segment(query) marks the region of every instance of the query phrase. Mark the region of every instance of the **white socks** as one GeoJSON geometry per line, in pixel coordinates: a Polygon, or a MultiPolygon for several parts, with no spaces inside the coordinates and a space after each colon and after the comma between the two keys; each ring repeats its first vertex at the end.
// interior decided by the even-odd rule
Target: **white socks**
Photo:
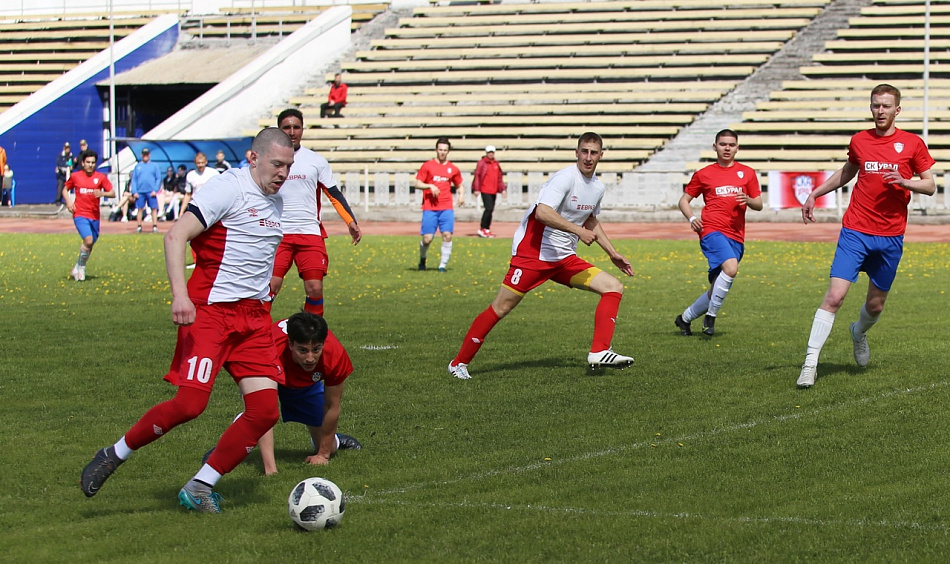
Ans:
{"type": "Polygon", "coordinates": [[[445,268],[450,260],[452,249],[452,244],[454,244],[451,241],[447,242],[443,242],[441,248],[441,258],[439,268],[445,268]]]}
{"type": "Polygon", "coordinates": [[[880,315],[872,317],[867,311],[865,305],[862,305],[859,313],[859,317],[855,325],[854,331],[856,337],[861,337],[879,320],[880,315]]]}
{"type": "Polygon", "coordinates": [[[707,314],[711,316],[716,317],[723,304],[724,301],[727,296],[733,282],[734,278],[727,275],[721,271],[714,283],[707,314]]]}
{"type": "Polygon", "coordinates": [[[118,442],[114,444],[113,448],[115,453],[118,458],[124,461],[128,459],[134,451],[126,444],[124,435],[118,442]]]}
{"type": "Polygon", "coordinates": [[[703,292],[696,300],[696,301],[683,312],[682,317],[684,321],[688,323],[697,318],[705,314],[709,307],[710,299],[707,292],[703,292]]]}
{"type": "Polygon", "coordinates": [[[817,366],[818,358],[822,348],[831,332],[834,322],[836,314],[824,310],[819,308],[816,312],[808,342],[806,352],[806,356],[804,364],[808,366],[817,366]]]}

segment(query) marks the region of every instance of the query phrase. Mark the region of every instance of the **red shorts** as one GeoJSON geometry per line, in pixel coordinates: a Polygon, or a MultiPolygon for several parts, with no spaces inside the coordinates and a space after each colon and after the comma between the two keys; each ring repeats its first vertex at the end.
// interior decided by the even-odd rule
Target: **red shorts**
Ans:
{"type": "Polygon", "coordinates": [[[236,302],[197,305],[196,318],[194,324],[179,327],[175,352],[169,371],[164,379],[177,386],[186,386],[211,391],[216,377],[221,368],[225,368],[235,380],[247,377],[267,377],[283,385],[284,377],[273,337],[271,316],[260,300],[247,299],[236,302]]]}
{"type": "Polygon", "coordinates": [[[579,288],[587,288],[591,279],[602,271],[574,254],[557,262],[551,262],[513,257],[509,270],[503,282],[503,286],[522,296],[548,280],[552,280],[565,286],[579,288]]]}
{"type": "Polygon", "coordinates": [[[284,279],[292,264],[296,264],[300,278],[304,280],[322,280],[327,273],[328,265],[328,258],[324,238],[319,235],[288,234],[284,236],[276,252],[273,276],[284,279]]]}

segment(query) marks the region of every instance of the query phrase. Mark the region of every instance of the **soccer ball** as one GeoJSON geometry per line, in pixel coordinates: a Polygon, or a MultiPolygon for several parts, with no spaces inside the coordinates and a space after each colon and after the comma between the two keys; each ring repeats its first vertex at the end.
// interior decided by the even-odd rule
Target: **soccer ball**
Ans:
{"type": "Polygon", "coordinates": [[[288,508],[290,517],[297,526],[308,531],[327,529],[340,525],[345,509],[345,500],[342,492],[339,487],[329,480],[317,477],[311,477],[300,482],[293,488],[288,500],[288,508]]]}

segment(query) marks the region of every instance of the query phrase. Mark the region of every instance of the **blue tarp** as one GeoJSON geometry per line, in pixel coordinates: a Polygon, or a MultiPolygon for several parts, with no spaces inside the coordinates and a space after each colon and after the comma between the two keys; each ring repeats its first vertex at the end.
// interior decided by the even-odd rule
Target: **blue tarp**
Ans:
{"type": "Polygon", "coordinates": [[[141,152],[143,148],[148,147],[150,151],[150,160],[160,166],[163,172],[169,165],[177,169],[178,165],[183,165],[189,170],[194,168],[194,157],[199,152],[204,153],[209,161],[209,166],[213,167],[216,160],[216,153],[220,150],[224,152],[226,160],[233,166],[237,166],[240,161],[244,159],[246,151],[251,148],[253,137],[234,138],[203,140],[166,140],[162,141],[144,140],[126,140],[127,145],[133,150],[137,159],[141,159],[141,152]]]}

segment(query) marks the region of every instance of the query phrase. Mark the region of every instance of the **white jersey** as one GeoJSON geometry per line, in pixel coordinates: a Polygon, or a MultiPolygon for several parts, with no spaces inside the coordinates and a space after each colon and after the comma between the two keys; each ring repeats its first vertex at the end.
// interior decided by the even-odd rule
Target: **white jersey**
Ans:
{"type": "Polygon", "coordinates": [[[280,191],[284,201],[284,209],[282,219],[283,230],[287,234],[325,235],[321,229],[321,190],[335,186],[332,172],[328,161],[318,153],[301,146],[295,153],[294,162],[280,191]]]}
{"type": "Polygon", "coordinates": [[[188,283],[189,297],[196,303],[234,302],[243,299],[267,299],[276,250],[283,236],[281,225],[282,200],[280,194],[267,196],[252,178],[249,169],[233,168],[207,182],[191,203],[197,207],[207,229],[192,240],[191,245],[197,256],[197,266],[188,283]]]}
{"type": "Polygon", "coordinates": [[[193,195],[197,194],[199,189],[210,179],[220,175],[219,171],[211,167],[206,167],[203,173],[199,174],[196,169],[190,170],[186,175],[186,193],[189,193],[193,195]]]}
{"type": "Polygon", "coordinates": [[[535,214],[538,204],[544,204],[552,208],[564,219],[579,226],[583,225],[591,215],[595,216],[600,213],[600,204],[605,192],[605,185],[595,176],[586,178],[574,164],[553,174],[540,190],[537,202],[528,209],[514,236],[512,246],[512,255],[549,262],[555,262],[575,254],[579,238],[575,234],[548,227],[536,219],[535,214]]]}

